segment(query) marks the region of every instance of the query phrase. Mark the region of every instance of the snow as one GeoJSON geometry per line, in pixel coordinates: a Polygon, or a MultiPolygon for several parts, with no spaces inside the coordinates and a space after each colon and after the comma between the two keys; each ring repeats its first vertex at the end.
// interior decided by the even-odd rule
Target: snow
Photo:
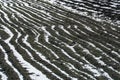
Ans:
{"type": "Polygon", "coordinates": [[[8,77],[2,72],[0,72],[1,80],[8,80],[8,77]]]}
{"type": "Polygon", "coordinates": [[[68,34],[71,34],[65,29],[63,29],[65,28],[61,25],[57,26],[62,29],[62,30],[68,34]]]}
{"type": "MultiPolygon", "coordinates": [[[[11,36],[6,40],[5,41],[10,47],[12,51],[13,49],[13,52],[14,56],[18,59],[22,66],[26,68],[27,69],[29,73],[33,73],[34,74],[30,75],[31,79],[36,80],[42,80],[40,79],[50,80],[38,70],[29,63],[25,61],[21,55],[17,52],[14,46],[10,44],[10,41],[14,35],[7,27],[2,27],[5,29],[6,33],[7,33],[11,36]],[[38,75],[39,75],[39,76],[38,77],[38,75]]],[[[22,76],[19,74],[20,79],[23,80],[22,76]]]]}
{"type": "Polygon", "coordinates": [[[45,26],[42,26],[41,28],[45,33],[44,34],[46,42],[49,42],[49,36],[51,35],[47,30],[46,32],[45,26]]]}
{"type": "MultiPolygon", "coordinates": [[[[0,79],[3,80],[8,80],[8,77],[3,73],[5,72],[0,72],[0,79]]],[[[0,69],[1,71],[1,67],[0,69]]]]}
{"type": "MultiPolygon", "coordinates": [[[[14,68],[12,64],[8,59],[8,55],[5,53],[5,58],[6,62],[10,65],[19,76],[20,80],[23,80],[23,77],[16,68],[14,68]]],[[[8,44],[11,44],[9,42],[13,35],[7,27],[3,26],[1,26],[5,29],[6,33],[8,33],[10,36],[11,37],[4,41],[8,44]]],[[[3,51],[4,52],[6,52],[1,45],[0,47],[3,51]]],[[[10,48],[11,48],[11,47],[10,46],[10,48]]]]}
{"type": "Polygon", "coordinates": [[[99,70],[94,69],[94,68],[87,64],[85,64],[84,67],[85,68],[92,72],[93,74],[94,72],[94,76],[101,76],[101,73],[97,71],[99,70]]]}
{"type": "MultiPolygon", "coordinates": [[[[36,50],[34,50],[30,44],[26,41],[25,41],[26,45],[36,52],[37,55],[43,60],[51,64],[50,61],[47,60],[45,56],[44,56],[36,50]]],[[[37,62],[37,63],[41,65],[47,70],[51,72],[53,72],[48,68],[44,66],[44,65],[37,62]]],[[[53,76],[54,74],[57,78],[62,79],[60,77],[53,73],[53,76]]],[[[27,40],[28,36],[28,34],[25,38],[25,40],[27,40]]],[[[43,79],[48,80],[50,79],[46,78],[48,79],[44,78],[43,79]]],[[[37,80],[40,80],[43,78],[39,79],[37,80]]],[[[34,78],[33,75],[32,78],[34,78]]],[[[37,77],[39,78],[39,76],[37,77]]],[[[36,80],[38,79],[34,79],[36,80]]],[[[35,61],[35,60],[34,59],[34,61],[35,61]]],[[[57,68],[57,67],[56,66],[56,68],[57,68]]],[[[41,73],[41,75],[42,75],[42,74],[41,73]]],[[[37,75],[36,74],[36,76],[37,76],[37,75]]]]}
{"type": "Polygon", "coordinates": [[[114,51],[110,51],[114,54],[116,54],[120,59],[120,54],[114,51]]]}

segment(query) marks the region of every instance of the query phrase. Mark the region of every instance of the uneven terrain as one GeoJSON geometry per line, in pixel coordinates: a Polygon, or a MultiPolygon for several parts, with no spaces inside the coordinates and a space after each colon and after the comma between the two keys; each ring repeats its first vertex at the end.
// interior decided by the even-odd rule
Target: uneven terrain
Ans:
{"type": "Polygon", "coordinates": [[[0,80],[120,80],[120,29],[118,26],[112,25],[106,22],[102,22],[94,20],[74,12],[65,8],[64,7],[41,0],[36,1],[32,0],[0,0],[0,80]]]}

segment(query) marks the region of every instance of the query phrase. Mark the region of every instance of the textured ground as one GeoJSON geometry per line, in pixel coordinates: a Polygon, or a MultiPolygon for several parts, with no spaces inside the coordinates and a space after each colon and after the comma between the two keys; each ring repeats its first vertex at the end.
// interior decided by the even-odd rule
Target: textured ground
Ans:
{"type": "Polygon", "coordinates": [[[67,9],[49,2],[40,0],[39,1],[27,0],[0,0],[0,79],[3,80],[59,80],[120,80],[120,27],[112,25],[106,22],[99,22],[81,15],[73,12],[67,9]]]}

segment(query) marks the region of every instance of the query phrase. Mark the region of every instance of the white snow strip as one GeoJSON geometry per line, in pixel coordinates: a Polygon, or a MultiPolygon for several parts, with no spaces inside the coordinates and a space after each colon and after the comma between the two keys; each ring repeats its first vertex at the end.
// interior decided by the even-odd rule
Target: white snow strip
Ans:
{"type": "Polygon", "coordinates": [[[19,72],[12,64],[8,59],[8,55],[4,52],[6,52],[0,44],[0,48],[4,53],[6,62],[10,67],[11,65],[11,67],[18,75],[20,79],[21,80],[23,80],[23,77],[19,72]]]}
{"type": "MultiPolygon", "coordinates": [[[[33,58],[32,54],[26,49],[25,48],[21,46],[28,54],[31,57],[31,59],[40,65],[43,66],[43,68],[44,68],[50,72],[53,72],[49,69],[47,67],[40,63],[39,63],[36,60],[34,60],[34,58],[33,58]]],[[[39,80],[39,78],[38,78],[40,75],[37,75],[38,77],[36,77],[36,75],[34,74],[31,77],[33,77],[34,80],[39,80]],[[33,77],[34,75],[35,77],[33,77]]],[[[27,42],[27,37],[24,38],[23,40],[23,43],[25,43],[27,45],[29,43],[27,42]]],[[[22,35],[18,32],[18,37],[17,38],[19,38],[22,35]]],[[[56,75],[54,73],[51,74],[56,75]]],[[[59,77],[59,76],[56,76],[59,77]]],[[[23,30],[23,29],[22,29],[23,30]]],[[[34,32],[35,33],[35,32],[34,32]]],[[[43,75],[43,74],[42,74],[43,75]]],[[[45,78],[44,78],[45,79],[45,78]]],[[[61,80],[62,80],[62,79],[61,80]]]]}
{"type": "Polygon", "coordinates": [[[52,25],[51,28],[53,31],[55,27],[55,25],[52,25]]]}
{"type": "Polygon", "coordinates": [[[120,54],[114,51],[111,52],[114,54],[116,54],[120,59],[120,54]]]}
{"type": "MultiPolygon", "coordinates": [[[[76,70],[76,71],[84,74],[88,76],[94,80],[96,80],[94,77],[87,73],[79,70],[74,67],[71,63],[67,63],[66,66],[71,70],[76,70]]],[[[81,76],[85,78],[87,77],[81,76]]]]}
{"type": "Polygon", "coordinates": [[[85,68],[94,73],[95,76],[101,76],[101,74],[102,73],[98,72],[98,70],[94,69],[94,68],[87,64],[85,64],[84,67],[85,68]]]}
{"type": "Polygon", "coordinates": [[[65,32],[70,35],[70,34],[65,28],[64,30],[64,26],[61,25],[57,26],[60,28],[65,32]]]}
{"type": "Polygon", "coordinates": [[[108,78],[108,80],[113,80],[109,75],[109,74],[102,69],[99,70],[103,72],[102,75],[108,78]]]}
{"type": "Polygon", "coordinates": [[[3,80],[8,80],[8,77],[2,72],[0,72],[1,79],[0,77],[0,79],[3,80]]]}
{"type": "MultiPolygon", "coordinates": [[[[44,57],[46,56],[44,56],[36,50],[32,48],[32,46],[26,41],[25,42],[27,45],[29,47],[36,52],[37,55],[42,59],[49,63],[51,62],[49,61],[44,57]]],[[[58,78],[62,80],[60,77],[55,74],[52,75],[54,75],[58,78]]],[[[45,67],[43,68],[45,68],[50,71],[52,72],[52,71],[44,66],[45,65],[41,65],[45,67]]],[[[30,37],[28,35],[26,36],[25,37],[27,41],[27,38],[30,37]]],[[[47,78],[46,80],[48,80],[47,78]]]]}
{"type": "MultiPolygon", "coordinates": [[[[95,48],[98,49],[100,51],[112,60],[116,62],[116,63],[120,63],[118,61],[108,55],[102,50],[99,48],[95,48]]],[[[100,43],[99,42],[100,45],[110,50],[112,49],[107,48],[107,47],[100,43]]]]}
{"type": "MultiPolygon", "coordinates": [[[[31,45],[28,43],[27,44],[28,46],[36,52],[36,55],[37,53],[40,58],[54,66],[54,67],[66,75],[70,77],[69,74],[68,74],[64,71],[63,71],[58,67],[50,62],[50,61],[45,58],[45,56],[44,56],[38,52],[38,51],[33,49],[31,45]]],[[[46,32],[45,27],[43,25],[42,29],[46,32]],[[43,27],[44,27],[44,28],[43,29],[43,27]]],[[[48,31],[47,33],[50,35],[50,33],[48,31]]],[[[26,37],[28,37],[27,35],[26,37]]],[[[71,76],[71,78],[72,78],[72,77],[71,76]]]]}
{"type": "Polygon", "coordinates": [[[51,36],[51,35],[48,31],[47,32],[45,28],[47,27],[43,26],[40,28],[46,33],[44,34],[46,42],[49,42],[49,36],[51,36]]]}
{"type": "MultiPolygon", "coordinates": [[[[84,58],[85,61],[89,63],[85,65],[84,64],[84,68],[85,68],[94,73],[95,76],[101,76],[102,74],[103,73],[107,75],[106,77],[110,80],[114,80],[102,69],[98,69],[94,66],[91,64],[84,58]],[[102,72],[102,73],[101,74],[101,72],[102,72]]],[[[92,58],[94,58],[99,62],[97,63],[101,63],[100,64],[105,66],[106,65],[101,59],[100,61],[101,57],[95,57],[94,55],[90,55],[94,57],[92,58]]],[[[84,49],[87,54],[90,54],[89,50],[88,50],[84,48],[80,45],[79,46],[84,49]]]]}
{"type": "MultiPolygon", "coordinates": [[[[26,68],[27,69],[29,73],[33,73],[33,75],[30,75],[31,79],[35,80],[33,79],[36,78],[36,80],[44,79],[49,80],[49,79],[38,70],[31,65],[30,63],[26,62],[20,54],[15,50],[14,46],[10,44],[10,41],[14,35],[7,27],[2,27],[5,29],[6,33],[7,33],[11,36],[6,40],[5,41],[10,47],[12,51],[13,49],[13,52],[14,56],[18,59],[22,66],[26,68]],[[39,75],[41,76],[38,76],[39,75]]],[[[22,79],[20,76],[21,80],[22,80],[22,79]]]]}
{"type": "Polygon", "coordinates": [[[5,19],[7,19],[7,21],[11,22],[7,15],[4,11],[0,10],[0,13],[1,11],[4,15],[5,19]]]}
{"type": "Polygon", "coordinates": [[[59,58],[59,56],[57,54],[47,47],[39,43],[39,39],[38,41],[40,35],[41,34],[37,33],[38,34],[35,39],[35,42],[45,47],[46,49],[50,50],[53,55],[57,58],[59,58]]]}
{"type": "Polygon", "coordinates": [[[107,73],[102,69],[97,70],[95,69],[91,66],[87,64],[85,64],[84,67],[85,68],[92,72],[93,72],[96,77],[103,76],[107,77],[108,80],[114,80],[107,74],[109,73],[107,73]],[[100,72],[99,73],[99,71],[100,71],[100,72]]]}
{"type": "MultiPolygon", "coordinates": [[[[33,60],[33,57],[31,53],[26,49],[23,47],[22,47],[28,54],[33,60]]],[[[26,44],[27,44],[26,40],[27,42],[27,38],[26,36],[23,40],[22,38],[23,43],[26,44]]]]}
{"type": "Polygon", "coordinates": [[[96,47],[93,43],[85,41],[87,42],[87,43],[93,47],[96,47]]]}
{"type": "MultiPolygon", "coordinates": [[[[75,49],[73,48],[75,45],[72,46],[68,45],[68,44],[64,43],[66,46],[67,47],[72,50],[74,53],[76,53],[75,49]]],[[[76,54],[75,54],[76,55],[76,54]]],[[[79,55],[80,56],[80,55],[79,55]]]]}

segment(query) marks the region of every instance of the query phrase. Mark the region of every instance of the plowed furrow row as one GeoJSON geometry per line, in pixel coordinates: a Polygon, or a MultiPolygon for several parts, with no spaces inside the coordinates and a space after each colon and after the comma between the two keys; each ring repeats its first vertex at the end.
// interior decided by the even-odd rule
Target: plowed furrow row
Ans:
{"type": "MultiPolygon", "coordinates": [[[[17,1],[11,0],[0,0],[0,79],[3,80],[60,80],[120,80],[120,48],[119,50],[120,44],[120,28],[103,21],[99,21],[91,19],[76,12],[71,10],[81,11],[90,13],[101,14],[104,9],[108,10],[105,6],[105,4],[97,3],[92,0],[68,0],[70,1],[63,0],[59,0],[55,2],[46,1],[42,0],[34,1],[36,0],[15,0],[17,1]],[[97,8],[100,8],[101,5],[101,11],[97,13],[97,8]],[[73,9],[66,9],[66,6],[73,9]],[[61,4],[64,5],[65,6],[61,6],[61,4]]],[[[115,7],[111,6],[116,2],[112,1],[111,5],[109,6],[109,10],[115,11],[115,7]]]]}

